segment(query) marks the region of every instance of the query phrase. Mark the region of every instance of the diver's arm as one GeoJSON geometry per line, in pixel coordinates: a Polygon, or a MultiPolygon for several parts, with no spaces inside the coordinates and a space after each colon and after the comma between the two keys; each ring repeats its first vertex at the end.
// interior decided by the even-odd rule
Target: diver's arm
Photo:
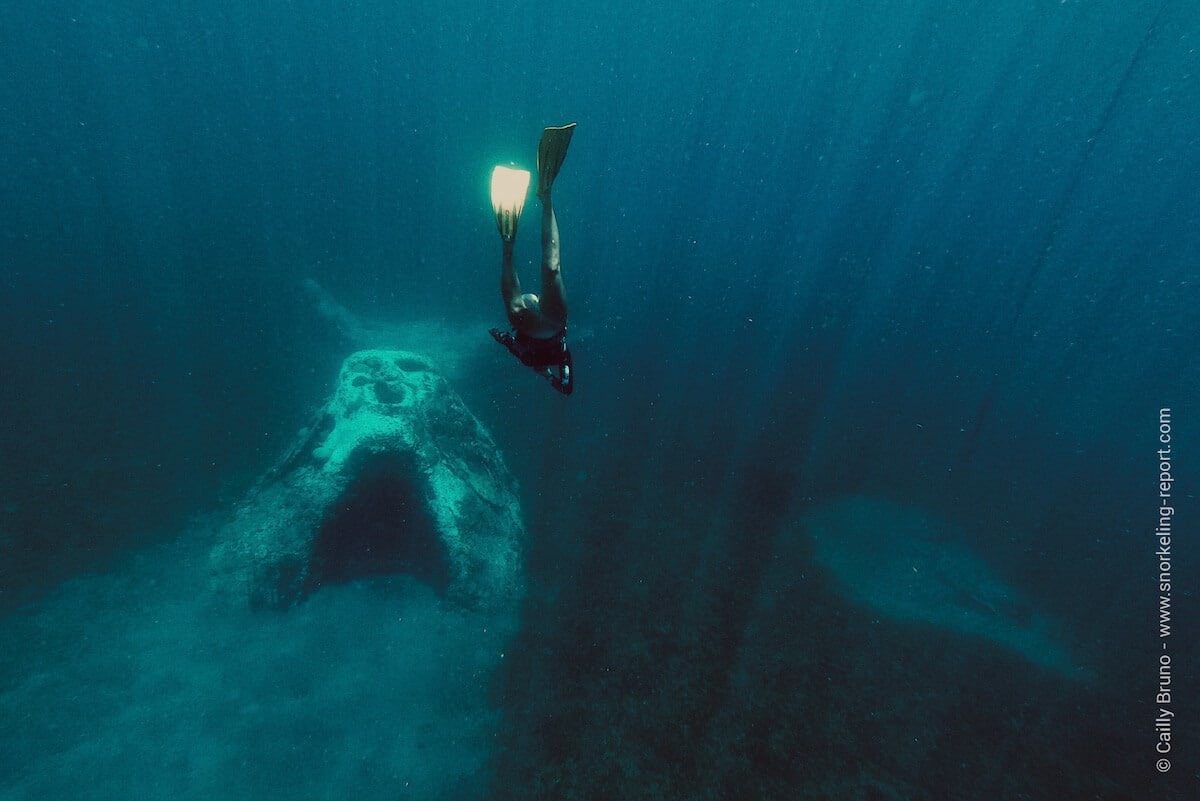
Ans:
{"type": "Polygon", "coordinates": [[[545,375],[552,387],[563,395],[571,395],[573,391],[573,362],[570,351],[564,341],[561,361],[557,366],[557,375],[552,368],[546,368],[545,375]]]}

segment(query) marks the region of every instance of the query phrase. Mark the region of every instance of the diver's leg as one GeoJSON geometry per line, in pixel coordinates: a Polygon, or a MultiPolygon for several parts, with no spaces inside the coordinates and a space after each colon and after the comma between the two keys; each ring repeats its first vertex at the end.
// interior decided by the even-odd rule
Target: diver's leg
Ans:
{"type": "Polygon", "coordinates": [[[505,240],[503,244],[502,269],[500,286],[506,313],[510,318],[523,306],[519,279],[516,273],[513,261],[513,242],[505,240]]]}
{"type": "Polygon", "coordinates": [[[541,197],[543,211],[542,218],[542,259],[540,308],[545,317],[559,325],[566,326],[567,310],[560,260],[559,233],[555,215],[552,206],[550,192],[546,191],[541,197]]]}

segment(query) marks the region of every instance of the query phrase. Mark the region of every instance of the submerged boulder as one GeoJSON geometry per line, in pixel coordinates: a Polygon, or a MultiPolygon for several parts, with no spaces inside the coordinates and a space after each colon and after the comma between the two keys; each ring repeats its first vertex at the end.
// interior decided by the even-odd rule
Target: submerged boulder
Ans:
{"type": "Polygon", "coordinates": [[[967,534],[915,508],[868,496],[842,496],[810,511],[803,520],[815,546],[815,558],[835,576],[848,596],[893,619],[925,623],[985,639],[1018,652],[1030,661],[1074,680],[1092,679],[1091,669],[1077,663],[1065,627],[1015,587],[1006,582],[984,558],[967,544],[967,534]]]}
{"type": "Polygon", "coordinates": [[[512,608],[522,593],[524,533],[515,482],[492,438],[430,362],[416,353],[391,350],[364,350],[345,359],[334,394],[277,465],[253,486],[212,554],[214,566],[224,582],[247,594],[253,604],[285,608],[330,582],[347,581],[374,574],[409,574],[462,605],[482,609],[512,608]]]}

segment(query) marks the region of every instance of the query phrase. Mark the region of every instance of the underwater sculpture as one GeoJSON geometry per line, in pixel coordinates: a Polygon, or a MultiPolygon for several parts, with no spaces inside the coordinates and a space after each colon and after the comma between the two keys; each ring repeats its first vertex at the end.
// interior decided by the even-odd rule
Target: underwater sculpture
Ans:
{"type": "Polygon", "coordinates": [[[374,574],[406,573],[467,608],[495,610],[513,609],[523,590],[523,551],[525,536],[514,479],[490,435],[429,361],[416,353],[392,350],[367,350],[354,353],[344,361],[334,394],[279,462],[253,486],[212,553],[213,566],[224,584],[245,593],[255,606],[287,607],[319,589],[324,583],[346,581],[374,574]]]}

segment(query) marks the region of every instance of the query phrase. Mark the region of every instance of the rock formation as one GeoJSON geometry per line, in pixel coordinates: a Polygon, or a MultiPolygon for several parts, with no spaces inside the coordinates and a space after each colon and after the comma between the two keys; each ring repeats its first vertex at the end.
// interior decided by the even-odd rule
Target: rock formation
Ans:
{"type": "Polygon", "coordinates": [[[1078,665],[1066,642],[1065,628],[1008,583],[970,546],[967,535],[921,511],[883,499],[863,496],[843,496],[809,512],[803,522],[814,542],[816,559],[830,571],[852,599],[866,604],[890,618],[933,624],[967,635],[981,637],[1016,651],[1034,663],[1076,680],[1091,679],[1091,671],[1078,665]]]}
{"type": "Polygon", "coordinates": [[[410,574],[459,604],[479,610],[514,608],[523,590],[523,551],[525,537],[514,480],[490,435],[426,358],[408,351],[365,350],[345,359],[333,396],[278,463],[251,489],[211,556],[220,582],[245,593],[253,604],[284,608],[327,584],[382,573],[410,574]]]}

